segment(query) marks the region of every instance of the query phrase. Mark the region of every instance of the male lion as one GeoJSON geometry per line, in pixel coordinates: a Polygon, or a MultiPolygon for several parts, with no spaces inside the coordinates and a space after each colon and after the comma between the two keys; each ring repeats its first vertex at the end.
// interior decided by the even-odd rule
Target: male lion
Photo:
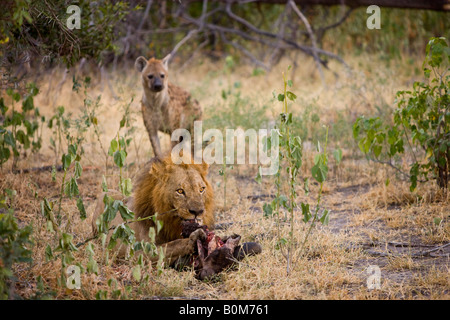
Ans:
{"type": "MultiPolygon", "coordinates": [[[[162,246],[164,250],[165,261],[171,265],[179,258],[193,253],[196,246],[197,240],[205,239],[205,233],[202,229],[198,229],[185,239],[181,237],[182,227],[181,222],[195,220],[211,229],[214,227],[213,203],[214,199],[213,189],[206,178],[208,168],[208,164],[184,164],[174,165],[169,154],[165,159],[154,158],[139,172],[134,188],[134,193],[132,197],[125,199],[119,194],[109,194],[115,198],[123,200],[134,213],[136,219],[157,215],[157,219],[163,222],[163,226],[155,240],[157,246],[162,246]]],[[[149,237],[149,229],[155,225],[151,218],[142,221],[130,223],[129,226],[134,230],[137,241],[152,241],[149,237]]],[[[96,221],[104,211],[103,195],[98,200],[92,221],[93,233],[97,233],[96,221]]],[[[112,227],[124,222],[119,214],[111,223],[112,227]]],[[[122,244],[117,256],[125,256],[126,250],[122,244]]]]}

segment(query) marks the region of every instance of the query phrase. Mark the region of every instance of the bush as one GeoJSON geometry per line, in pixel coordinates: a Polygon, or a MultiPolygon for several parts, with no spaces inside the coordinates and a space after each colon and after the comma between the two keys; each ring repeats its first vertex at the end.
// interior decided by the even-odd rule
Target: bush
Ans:
{"type": "Polygon", "coordinates": [[[11,282],[15,279],[12,270],[13,265],[17,263],[32,262],[31,254],[33,254],[30,247],[34,244],[30,238],[32,231],[32,227],[28,225],[22,228],[18,226],[17,220],[14,216],[14,210],[11,204],[8,205],[8,202],[12,202],[15,194],[15,190],[6,189],[6,194],[0,198],[0,300],[9,299],[13,293],[11,282]]]}
{"type": "Polygon", "coordinates": [[[38,94],[39,90],[32,82],[28,87],[27,93],[21,97],[21,94],[11,89],[6,90],[7,95],[11,99],[11,103],[9,107],[5,104],[4,98],[0,98],[0,113],[3,120],[0,126],[0,167],[9,159],[12,153],[14,159],[12,169],[14,170],[16,166],[22,147],[24,151],[31,147],[33,152],[39,151],[42,145],[42,141],[41,137],[37,135],[40,124],[38,120],[39,118],[42,124],[46,119],[40,116],[39,109],[34,106],[34,97],[38,94]],[[20,112],[15,109],[15,104],[22,99],[22,111],[20,112]],[[30,112],[34,110],[34,115],[30,116],[30,112]],[[7,114],[10,106],[11,112],[7,114]]]}
{"type": "Polygon", "coordinates": [[[426,47],[426,56],[422,68],[428,83],[420,82],[415,82],[412,91],[398,91],[396,100],[397,106],[394,112],[393,125],[385,125],[381,118],[371,118],[367,119],[363,116],[358,118],[353,127],[353,134],[362,152],[369,156],[371,160],[389,164],[401,172],[401,168],[397,167],[392,161],[394,157],[408,152],[412,160],[409,165],[409,176],[411,183],[410,188],[412,192],[416,187],[418,182],[424,182],[435,178],[439,187],[447,189],[449,180],[450,158],[450,98],[449,75],[450,49],[445,38],[431,38],[426,47]]]}

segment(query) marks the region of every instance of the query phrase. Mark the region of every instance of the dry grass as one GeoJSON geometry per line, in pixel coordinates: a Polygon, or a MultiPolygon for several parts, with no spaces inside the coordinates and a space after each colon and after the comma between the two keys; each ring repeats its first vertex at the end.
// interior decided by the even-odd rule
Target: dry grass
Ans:
{"type": "MultiPolygon", "coordinates": [[[[104,254],[96,242],[96,259],[99,264],[99,275],[83,273],[81,290],[68,291],[57,284],[60,267],[60,261],[46,262],[44,250],[47,244],[56,245],[56,236],[46,231],[46,222],[40,212],[40,198],[57,199],[62,176],[59,172],[54,183],[49,172],[37,172],[26,174],[11,174],[5,166],[0,174],[0,192],[7,188],[17,190],[16,214],[21,224],[33,223],[35,244],[32,265],[18,265],[15,269],[18,279],[15,291],[24,297],[34,296],[37,276],[42,276],[47,291],[54,291],[57,298],[94,299],[99,290],[111,292],[108,279],[117,279],[117,287],[127,298],[144,299],[175,297],[202,299],[450,299],[449,258],[444,256],[413,257],[421,245],[442,244],[450,241],[449,213],[450,207],[449,196],[442,193],[432,184],[421,185],[415,193],[409,193],[409,184],[395,178],[395,173],[384,167],[362,160],[355,146],[346,146],[334,139],[330,144],[344,148],[344,162],[337,168],[333,166],[324,191],[324,206],[331,210],[330,226],[316,228],[310,238],[306,254],[299,260],[291,274],[286,277],[286,262],[276,247],[277,238],[273,219],[263,219],[262,208],[263,200],[248,197],[274,193],[273,181],[266,177],[261,186],[254,182],[256,167],[236,167],[231,171],[227,187],[227,207],[223,208],[223,191],[217,165],[210,168],[210,179],[215,189],[218,223],[232,223],[228,229],[219,231],[219,235],[239,233],[245,241],[259,241],[264,249],[261,255],[246,258],[234,269],[220,274],[213,281],[201,282],[195,279],[193,271],[179,272],[167,268],[160,276],[147,264],[149,279],[138,284],[132,276],[133,261],[104,265],[104,254]],[[368,290],[366,284],[368,265],[378,265],[381,269],[381,290],[368,290]],[[392,241],[407,244],[399,250],[391,246],[392,241]],[[435,216],[442,220],[440,226],[433,223],[435,216]],[[372,251],[389,253],[385,255],[376,255],[372,251]],[[38,191],[38,199],[33,198],[34,190],[38,191]],[[384,185],[388,176],[391,184],[384,185]]],[[[292,107],[293,112],[301,114],[304,103],[313,103],[322,123],[335,124],[341,113],[349,125],[361,114],[374,114],[377,108],[392,104],[397,90],[404,89],[413,82],[409,70],[421,65],[407,65],[401,60],[396,67],[388,68],[374,57],[347,58],[355,71],[349,76],[342,74],[338,80],[328,73],[329,88],[323,90],[311,61],[300,61],[293,73],[294,91],[301,98],[292,107]]],[[[102,144],[107,146],[118,130],[122,112],[121,107],[135,97],[131,107],[135,114],[137,128],[127,161],[136,163],[124,173],[131,178],[138,167],[152,156],[151,149],[139,112],[140,88],[137,73],[133,71],[111,74],[110,82],[118,98],[114,99],[107,85],[94,75],[89,93],[93,97],[102,94],[98,117],[102,144]]],[[[180,74],[171,72],[172,81],[190,90],[209,115],[221,102],[221,91],[227,84],[222,71],[223,65],[205,60],[197,65],[189,67],[180,74]]],[[[75,116],[81,112],[83,104],[82,95],[73,92],[70,77],[59,87],[57,82],[63,77],[62,71],[55,71],[52,75],[43,76],[38,83],[41,91],[35,102],[43,114],[50,118],[56,106],[63,105],[75,116]]],[[[98,194],[105,169],[97,138],[90,130],[84,145],[83,165],[85,169],[79,182],[81,194],[90,211],[98,194]]],[[[255,104],[269,103],[272,91],[281,89],[281,70],[285,70],[288,62],[284,61],[269,74],[250,78],[252,69],[245,65],[232,71],[231,82],[240,81],[242,94],[251,98],[255,104]]],[[[74,200],[64,199],[64,229],[75,235],[74,244],[90,237],[91,225],[80,219],[74,200]]],[[[52,132],[44,127],[43,138],[44,146],[38,155],[30,155],[19,163],[20,168],[38,167],[55,163],[54,153],[47,145],[52,132]]],[[[309,197],[299,187],[299,199],[313,202],[318,188],[313,183],[309,197]]],[[[307,150],[303,175],[308,176],[315,151],[307,150]]],[[[76,261],[85,267],[89,257],[82,246],[75,255],[76,261]]],[[[296,239],[303,239],[306,229],[299,217],[296,221],[296,239]]],[[[117,173],[110,168],[109,185],[117,185],[117,173]]],[[[274,102],[268,109],[268,115],[276,115],[280,106],[274,102]]],[[[337,137],[351,137],[351,132],[336,132],[337,137]]],[[[166,151],[170,138],[161,135],[166,151]]],[[[332,62],[329,68],[340,70],[332,62]]],[[[281,232],[288,233],[287,225],[281,232]]]]}

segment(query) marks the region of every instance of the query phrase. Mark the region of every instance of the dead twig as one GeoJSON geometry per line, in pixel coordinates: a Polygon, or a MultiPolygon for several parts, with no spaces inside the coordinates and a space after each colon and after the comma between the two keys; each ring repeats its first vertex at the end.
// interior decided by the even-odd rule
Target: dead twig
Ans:
{"type": "MultiPolygon", "coordinates": [[[[429,256],[430,254],[443,249],[450,246],[450,243],[448,243],[443,245],[442,245],[429,250],[422,251],[414,254],[411,256],[416,257],[420,257],[429,256]]],[[[450,253],[446,253],[445,256],[449,256],[450,254],[450,253]]]]}
{"type": "MultiPolygon", "coordinates": [[[[328,70],[327,60],[323,60],[320,55],[336,60],[342,64],[348,71],[350,69],[343,59],[337,55],[327,51],[318,47],[313,30],[311,26],[303,14],[298,15],[304,19],[302,19],[307,27],[307,33],[312,40],[313,46],[301,44],[292,39],[286,38],[283,31],[284,27],[277,33],[272,32],[260,29],[249,22],[232,11],[232,3],[228,2],[223,6],[219,6],[207,13],[206,0],[204,0],[203,12],[201,17],[197,19],[187,14],[185,10],[180,13],[180,17],[188,23],[196,26],[196,29],[190,31],[175,47],[173,53],[183,44],[189,40],[195,34],[201,34],[206,40],[210,34],[219,34],[222,40],[247,56],[253,63],[262,67],[267,70],[272,63],[268,64],[255,57],[249,50],[234,39],[227,38],[229,34],[234,35],[246,40],[261,44],[274,49],[274,53],[278,50],[299,50],[314,58],[321,75],[322,80],[324,79],[323,70],[323,66],[328,70]],[[220,14],[224,13],[239,25],[243,26],[243,28],[235,27],[227,27],[214,23],[209,22],[206,20],[215,14],[220,14]]],[[[280,14],[278,21],[282,23],[286,10],[280,14]]],[[[345,20],[348,14],[340,20],[345,20]]],[[[287,6],[291,7],[288,2],[287,6]]]]}
{"type": "Polygon", "coordinates": [[[203,0],[202,17],[201,15],[199,27],[200,28],[196,29],[190,30],[186,36],[179,42],[177,43],[173,49],[170,54],[172,56],[168,59],[174,58],[173,57],[180,47],[193,37],[196,34],[200,32],[204,29],[207,7],[208,0],[203,0]]]}

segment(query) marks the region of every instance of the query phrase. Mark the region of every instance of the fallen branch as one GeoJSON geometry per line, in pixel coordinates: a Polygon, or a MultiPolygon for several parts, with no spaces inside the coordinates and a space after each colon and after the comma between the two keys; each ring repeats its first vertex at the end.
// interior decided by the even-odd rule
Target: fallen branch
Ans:
{"type": "Polygon", "coordinates": [[[245,55],[255,64],[261,67],[267,71],[271,69],[265,64],[252,55],[249,51],[242,46],[236,42],[230,41],[226,38],[223,32],[220,33],[220,34],[224,42],[224,43],[232,45],[234,47],[239,50],[245,55]]]}
{"type": "MultiPolygon", "coordinates": [[[[384,245],[386,246],[388,245],[396,247],[430,247],[429,245],[413,244],[403,243],[391,242],[386,243],[375,243],[363,244],[363,245],[371,247],[384,245]]],[[[412,257],[422,257],[433,256],[432,253],[439,251],[445,248],[450,246],[450,243],[448,243],[437,247],[433,247],[432,249],[421,251],[414,253],[409,254],[412,257]]],[[[385,257],[389,256],[390,257],[401,257],[405,254],[394,254],[391,250],[387,249],[387,252],[380,252],[372,250],[365,250],[365,252],[369,254],[374,256],[385,257]]],[[[450,256],[450,253],[446,253],[438,256],[450,256]]]]}
{"type": "MultiPolygon", "coordinates": [[[[416,257],[429,256],[430,254],[443,249],[450,246],[450,243],[449,243],[442,245],[429,250],[422,251],[414,254],[411,256],[416,257]]],[[[446,253],[448,254],[443,254],[449,257],[450,253],[446,253]]]]}
{"type": "MultiPolygon", "coordinates": [[[[180,46],[184,44],[191,39],[194,34],[199,34],[206,42],[211,34],[219,35],[225,44],[231,45],[237,50],[241,52],[255,64],[267,70],[273,65],[272,61],[268,64],[255,57],[255,55],[237,41],[236,36],[241,39],[261,44],[274,49],[274,53],[278,50],[298,50],[314,58],[315,62],[320,74],[323,84],[324,80],[323,67],[328,69],[328,61],[321,58],[321,56],[336,60],[343,65],[348,71],[350,69],[343,59],[335,54],[318,47],[315,34],[313,29],[306,18],[295,5],[293,1],[289,0],[286,6],[292,7],[305,25],[307,30],[306,34],[311,38],[312,46],[301,44],[294,39],[288,39],[285,35],[283,30],[276,33],[260,29],[249,22],[232,11],[232,2],[228,2],[224,5],[220,5],[208,13],[206,8],[207,1],[204,0],[202,15],[200,18],[195,18],[189,15],[186,10],[180,11],[180,17],[188,25],[194,25],[196,29],[193,29],[177,44],[172,52],[176,52],[180,46]],[[214,15],[219,15],[225,13],[230,19],[238,24],[237,26],[223,26],[209,21],[216,21],[210,18],[214,15]],[[235,36],[233,39],[228,38],[229,34],[235,36]]],[[[335,25],[341,24],[349,15],[351,11],[349,9],[335,25]]],[[[281,23],[286,13],[284,9],[277,21],[281,23]]],[[[326,30],[333,28],[333,24],[320,29],[322,33],[326,30]]]]}
{"type": "Polygon", "coordinates": [[[58,172],[63,170],[62,167],[62,165],[55,166],[51,165],[46,165],[48,166],[36,167],[24,169],[14,169],[13,172],[15,174],[27,173],[34,172],[50,171],[54,169],[53,168],[58,172]]]}

